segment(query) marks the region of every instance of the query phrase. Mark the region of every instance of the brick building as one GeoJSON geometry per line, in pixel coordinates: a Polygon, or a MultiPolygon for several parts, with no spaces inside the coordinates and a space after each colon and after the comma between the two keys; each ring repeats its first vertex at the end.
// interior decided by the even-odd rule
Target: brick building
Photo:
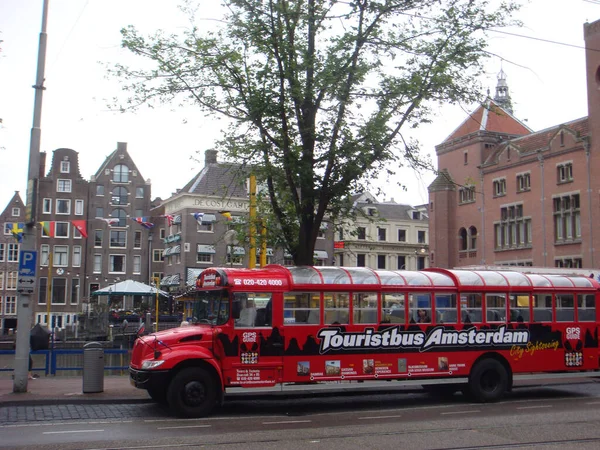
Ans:
{"type": "Polygon", "coordinates": [[[594,226],[600,218],[600,179],[594,177],[594,168],[600,167],[600,54],[592,49],[600,48],[600,21],[584,25],[588,103],[588,115],[535,133],[513,116],[505,73],[500,73],[495,97],[477,109],[442,143],[436,147],[439,174],[429,187],[430,241],[431,265],[442,267],[477,265],[515,265],[519,266],[597,268],[600,263],[597,247],[600,240],[600,228],[594,226]]]}

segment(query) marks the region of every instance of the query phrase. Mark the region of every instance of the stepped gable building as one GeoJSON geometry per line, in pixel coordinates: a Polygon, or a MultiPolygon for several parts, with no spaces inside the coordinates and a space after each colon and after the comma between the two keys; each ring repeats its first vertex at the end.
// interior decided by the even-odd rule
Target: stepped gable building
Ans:
{"type": "Polygon", "coordinates": [[[442,143],[436,147],[439,175],[429,187],[430,203],[430,256],[432,265],[443,267],[482,265],[515,265],[519,266],[597,268],[600,263],[600,256],[595,248],[600,240],[600,228],[594,225],[600,218],[600,179],[593,177],[593,169],[600,166],[600,53],[600,21],[584,25],[588,103],[588,116],[557,125],[535,133],[512,115],[505,72],[500,73],[494,99],[479,107],[442,143]]]}
{"type": "Polygon", "coordinates": [[[420,207],[394,203],[393,199],[388,202],[379,202],[369,193],[362,193],[353,195],[354,207],[362,210],[363,215],[359,215],[355,222],[345,224],[337,234],[337,239],[334,245],[336,264],[340,266],[347,266],[368,267],[374,269],[401,270],[419,270],[429,266],[428,223],[428,214],[426,205],[420,207]]]}
{"type": "Polygon", "coordinates": [[[0,237],[0,334],[7,334],[15,331],[17,323],[17,285],[20,245],[17,239],[12,235],[13,226],[24,222],[25,216],[25,207],[18,191],[16,192],[0,215],[0,224],[2,224],[3,233],[0,237]]]}
{"type": "MultiPolygon", "coordinates": [[[[217,161],[217,150],[206,150],[204,168],[181,189],[152,210],[152,215],[162,214],[172,217],[172,223],[165,228],[162,255],[159,255],[158,247],[153,247],[153,272],[159,272],[161,256],[163,260],[163,277],[160,287],[175,293],[185,291],[188,286],[193,286],[198,275],[203,269],[213,266],[229,266],[248,267],[249,245],[238,238],[234,230],[239,222],[246,222],[249,211],[249,189],[248,185],[249,169],[241,165],[217,161]]],[[[333,235],[331,230],[323,230],[322,237],[318,239],[315,255],[315,264],[331,264],[333,256],[333,235]]],[[[283,250],[267,245],[267,263],[292,264],[291,257],[283,250]]]]}

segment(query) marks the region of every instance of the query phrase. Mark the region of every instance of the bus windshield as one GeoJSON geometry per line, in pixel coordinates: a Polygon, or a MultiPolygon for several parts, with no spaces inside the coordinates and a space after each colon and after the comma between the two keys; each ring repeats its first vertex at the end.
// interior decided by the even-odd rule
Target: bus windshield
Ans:
{"type": "Polygon", "coordinates": [[[206,323],[214,325],[221,325],[226,323],[229,318],[229,302],[228,295],[226,290],[211,290],[209,291],[197,291],[196,295],[196,299],[193,304],[192,311],[192,323],[206,323]]]}

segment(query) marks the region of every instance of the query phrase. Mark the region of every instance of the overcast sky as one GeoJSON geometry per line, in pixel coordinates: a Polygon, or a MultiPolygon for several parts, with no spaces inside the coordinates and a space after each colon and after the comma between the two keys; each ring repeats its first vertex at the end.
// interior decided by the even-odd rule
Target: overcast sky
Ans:
{"type": "MultiPolygon", "coordinates": [[[[67,147],[79,152],[81,175],[88,180],[119,142],[128,142],[128,150],[143,176],[152,181],[152,196],[166,198],[202,168],[204,150],[212,148],[219,126],[194,111],[174,111],[169,107],[132,113],[121,114],[109,111],[106,99],[122,95],[117,81],[106,79],[106,63],[126,61],[129,55],[120,48],[120,29],[131,23],[146,33],[161,28],[173,32],[188,25],[186,20],[176,7],[177,0],[50,0],[45,86],[43,101],[41,150],[47,152],[49,165],[53,150],[67,147]],[[199,161],[192,160],[199,152],[199,161]]],[[[507,76],[515,115],[536,131],[587,115],[583,37],[583,22],[600,20],[600,3],[595,0],[532,0],[517,15],[525,27],[509,31],[536,39],[497,33],[490,33],[490,51],[497,56],[489,60],[488,75],[482,82],[494,92],[497,74],[502,66],[507,76]]],[[[28,159],[33,112],[34,89],[43,0],[0,0],[0,81],[0,210],[4,209],[16,189],[25,200],[28,159]]],[[[435,158],[434,146],[440,143],[460,124],[475,105],[440,108],[433,123],[421,129],[416,136],[421,141],[424,152],[435,158]]],[[[396,178],[409,186],[407,192],[386,183],[386,199],[413,205],[427,203],[427,185],[433,180],[434,174],[416,175],[405,170],[396,178]]],[[[205,19],[218,18],[218,13],[211,7],[219,0],[205,0],[202,14],[205,19]]]]}

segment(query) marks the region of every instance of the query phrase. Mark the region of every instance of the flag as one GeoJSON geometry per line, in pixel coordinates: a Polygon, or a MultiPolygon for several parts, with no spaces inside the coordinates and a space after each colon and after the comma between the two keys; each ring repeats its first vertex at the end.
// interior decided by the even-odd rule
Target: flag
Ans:
{"type": "Polygon", "coordinates": [[[226,219],[228,221],[234,220],[230,212],[228,211],[219,211],[219,214],[223,215],[226,219]]]}
{"type": "Polygon", "coordinates": [[[162,216],[165,217],[167,220],[167,224],[170,228],[173,224],[174,220],[174,216],[169,214],[162,216]]]}
{"type": "Polygon", "coordinates": [[[13,223],[13,225],[11,231],[12,234],[15,238],[20,244],[23,240],[24,230],[24,223],[13,223]]]}
{"type": "Polygon", "coordinates": [[[55,235],[55,222],[53,221],[44,221],[39,223],[42,227],[42,236],[47,237],[54,237],[55,235]]]}
{"type": "Polygon", "coordinates": [[[119,223],[119,219],[117,218],[97,218],[100,220],[105,221],[108,225],[109,226],[117,225],[119,223]]]}
{"type": "Polygon", "coordinates": [[[204,214],[205,213],[197,212],[196,213],[192,213],[192,214],[199,225],[202,225],[202,221],[204,214]]]}
{"type": "Polygon", "coordinates": [[[84,238],[87,238],[88,236],[86,228],[86,221],[84,220],[75,220],[70,222],[72,223],[72,224],[79,232],[84,238]]]}
{"type": "Polygon", "coordinates": [[[132,218],[132,219],[144,227],[148,229],[149,229],[153,228],[154,224],[150,222],[148,217],[134,217],[136,218],[132,218]]]}

